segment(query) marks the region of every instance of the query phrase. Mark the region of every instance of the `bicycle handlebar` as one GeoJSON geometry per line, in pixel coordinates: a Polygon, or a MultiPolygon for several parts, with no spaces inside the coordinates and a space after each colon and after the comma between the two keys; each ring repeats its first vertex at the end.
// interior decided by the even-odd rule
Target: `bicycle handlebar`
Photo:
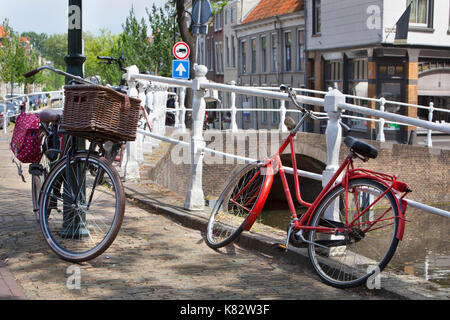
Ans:
{"type": "Polygon", "coordinates": [[[73,79],[79,82],[86,84],[96,85],[96,84],[88,80],[86,80],[78,76],[76,76],[58,69],[53,68],[49,66],[42,66],[30,71],[23,75],[27,78],[33,76],[43,70],[46,69],[56,73],[73,79]]]}
{"type": "MultiPolygon", "coordinates": [[[[280,91],[285,92],[287,93],[290,99],[294,104],[302,113],[306,113],[314,120],[322,120],[322,119],[313,114],[313,112],[299,105],[297,100],[296,99],[296,94],[294,90],[290,87],[283,84],[281,85],[280,86],[280,91]]],[[[344,123],[340,120],[339,119],[339,124],[343,127],[344,131],[349,132],[351,131],[351,128],[344,123]]]]}
{"type": "Polygon", "coordinates": [[[116,58],[108,56],[97,56],[97,59],[102,60],[106,60],[99,63],[103,63],[110,64],[112,63],[116,63],[119,67],[121,71],[125,71],[126,73],[126,69],[125,69],[122,64],[125,60],[125,59],[122,52],[119,58],[116,58]]]}

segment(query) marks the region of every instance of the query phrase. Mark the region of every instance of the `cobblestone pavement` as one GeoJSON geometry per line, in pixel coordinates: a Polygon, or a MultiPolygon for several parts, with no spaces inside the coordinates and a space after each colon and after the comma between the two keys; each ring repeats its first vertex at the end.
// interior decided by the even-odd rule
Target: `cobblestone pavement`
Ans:
{"type": "Polygon", "coordinates": [[[0,260],[15,278],[26,299],[217,299],[383,299],[364,288],[356,290],[338,290],[321,283],[309,267],[303,267],[280,257],[274,257],[232,246],[218,252],[206,247],[200,231],[187,228],[162,215],[155,214],[128,202],[124,222],[117,239],[105,253],[92,261],[76,265],[61,260],[52,253],[43,240],[39,227],[32,214],[28,165],[23,166],[27,183],[22,182],[13,163],[6,139],[0,135],[0,260]],[[80,277],[79,290],[73,276],[79,271],[80,277]]]}

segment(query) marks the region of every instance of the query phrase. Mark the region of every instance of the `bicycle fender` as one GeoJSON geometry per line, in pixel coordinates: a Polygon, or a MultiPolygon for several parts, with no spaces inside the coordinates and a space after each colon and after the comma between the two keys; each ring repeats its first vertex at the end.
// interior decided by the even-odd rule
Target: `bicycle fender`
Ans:
{"type": "Polygon", "coordinates": [[[261,167],[261,170],[265,170],[265,175],[266,177],[263,184],[261,192],[259,195],[255,205],[253,209],[245,221],[242,226],[243,230],[249,231],[252,226],[261,212],[266,201],[272,185],[273,181],[273,168],[271,163],[266,164],[268,165],[261,167]]]}

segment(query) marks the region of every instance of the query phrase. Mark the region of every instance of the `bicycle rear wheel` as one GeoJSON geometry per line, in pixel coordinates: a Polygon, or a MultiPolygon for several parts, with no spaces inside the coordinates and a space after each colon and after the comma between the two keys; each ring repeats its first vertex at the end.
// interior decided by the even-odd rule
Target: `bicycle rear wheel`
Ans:
{"type": "MultiPolygon", "coordinates": [[[[347,209],[348,221],[349,225],[359,214],[364,213],[354,223],[350,231],[339,234],[333,234],[310,230],[308,240],[315,243],[308,246],[309,254],[313,267],[324,282],[335,287],[344,288],[359,286],[367,282],[368,278],[376,272],[381,272],[390,261],[395,251],[399,241],[396,237],[398,225],[398,211],[395,199],[391,192],[383,193],[388,189],[383,184],[371,179],[356,179],[349,182],[348,202],[347,209]]],[[[346,226],[345,212],[346,194],[345,188],[341,185],[334,189],[322,200],[313,216],[311,226],[320,227],[342,228],[346,226]]]]}
{"type": "Polygon", "coordinates": [[[232,178],[221,194],[212,211],[207,228],[205,240],[208,246],[212,248],[220,248],[232,242],[240,235],[243,230],[243,225],[255,206],[261,193],[266,177],[261,171],[265,168],[254,164],[250,164],[245,167],[232,178]]]}
{"type": "Polygon", "coordinates": [[[86,261],[95,258],[106,250],[114,240],[118,233],[122,223],[125,207],[125,197],[122,184],[118,173],[106,159],[97,155],[89,155],[88,159],[86,153],[80,153],[71,157],[68,170],[66,158],[58,163],[51,171],[42,189],[40,208],[40,219],[42,232],[47,243],[58,256],[67,261],[76,262],[86,261]]]}

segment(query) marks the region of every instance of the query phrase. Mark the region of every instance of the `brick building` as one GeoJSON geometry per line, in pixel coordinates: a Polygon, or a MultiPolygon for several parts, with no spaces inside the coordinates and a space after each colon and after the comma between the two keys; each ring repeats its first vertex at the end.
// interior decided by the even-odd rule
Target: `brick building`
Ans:
{"type": "MultiPolygon", "coordinates": [[[[260,0],[254,8],[243,18],[242,23],[232,27],[236,34],[238,52],[237,57],[237,83],[244,86],[277,87],[282,83],[295,87],[305,87],[305,75],[304,52],[305,46],[304,25],[304,0],[287,0],[282,2],[275,0],[260,0]]],[[[270,113],[253,111],[238,113],[238,125],[243,128],[268,129],[279,127],[279,112],[270,113]]],[[[279,108],[279,100],[270,100],[261,98],[240,96],[238,100],[238,105],[245,107],[269,109],[279,108]]]]}

